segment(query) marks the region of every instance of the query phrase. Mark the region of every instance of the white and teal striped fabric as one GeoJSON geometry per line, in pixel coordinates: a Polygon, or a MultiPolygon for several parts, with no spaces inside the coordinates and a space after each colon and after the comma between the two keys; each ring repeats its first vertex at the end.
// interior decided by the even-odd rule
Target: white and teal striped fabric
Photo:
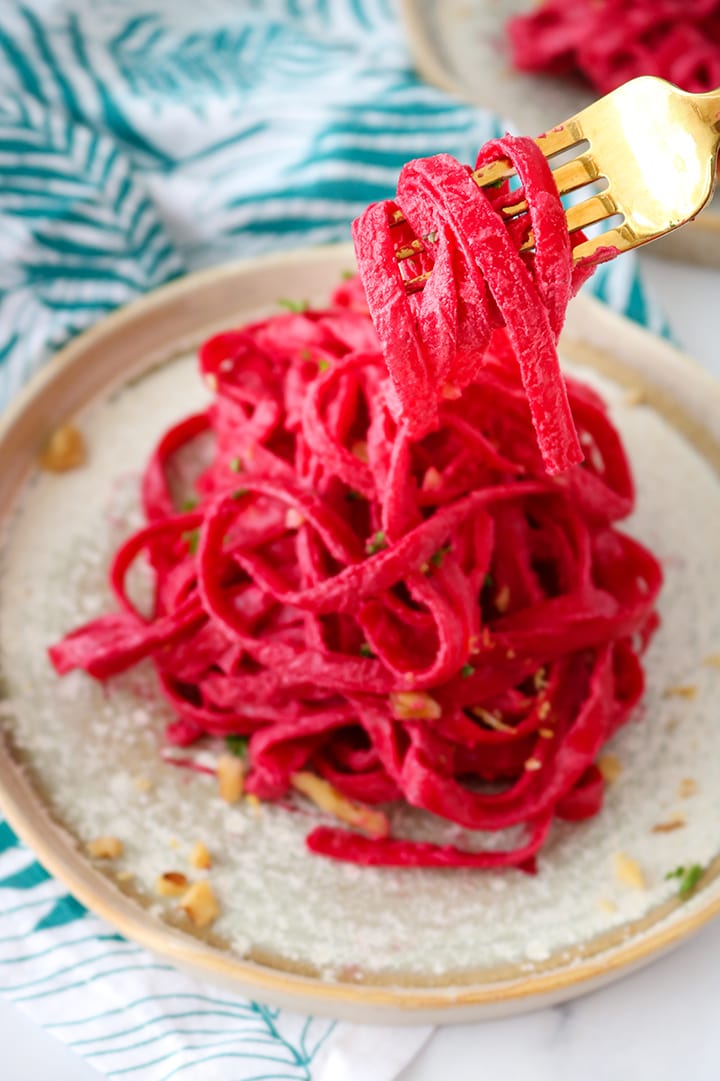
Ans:
{"type": "MultiPolygon", "coordinates": [[[[350,221],[369,202],[390,194],[403,161],[443,150],[469,161],[480,144],[501,130],[498,120],[426,86],[412,72],[393,0],[0,0],[0,408],[57,347],[107,312],[186,270],[263,251],[348,239],[350,221]]],[[[394,1076],[426,1037],[425,1031],[367,1031],[287,1014],[198,985],[124,940],[82,909],[0,822],[0,989],[108,1077],[136,1076],[139,1081],[253,1079],[380,1081],[394,1076]]],[[[646,301],[630,259],[601,269],[592,286],[612,306],[661,330],[661,317],[646,301]]]]}

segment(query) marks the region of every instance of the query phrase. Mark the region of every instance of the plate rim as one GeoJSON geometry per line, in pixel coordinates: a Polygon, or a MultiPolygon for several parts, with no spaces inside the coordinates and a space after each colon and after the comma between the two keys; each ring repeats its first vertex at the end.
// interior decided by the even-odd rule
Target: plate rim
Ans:
{"type": "MultiPolygon", "coordinates": [[[[62,882],[88,909],[149,950],[186,969],[277,1003],[347,1017],[388,1021],[388,1010],[396,1022],[452,1021],[487,1015],[487,1011],[516,1012],[583,993],[651,960],[688,937],[720,912],[720,893],[701,888],[686,912],[679,906],[628,941],[557,967],[498,982],[438,986],[387,985],[334,982],[236,957],[155,919],[86,858],[67,831],[56,823],[42,796],[11,752],[8,739],[0,738],[0,808],[11,826],[53,876],[62,882]]],[[[268,254],[200,271],[170,282],[109,315],[73,340],[37,372],[0,418],[0,449],[40,396],[45,395],[80,362],[88,350],[137,321],[153,317],[166,306],[204,289],[219,289],[262,268],[266,270],[315,263],[338,269],[352,257],[352,245],[343,244],[268,254]]],[[[598,350],[587,323],[595,323],[597,335],[604,337],[608,328],[625,330],[634,351],[640,344],[648,355],[647,363],[673,360],[706,405],[709,388],[712,411],[720,410],[720,383],[684,354],[586,296],[574,300],[569,340],[584,337],[587,348],[598,350]]],[[[706,872],[708,883],[720,870],[720,855],[706,872]]],[[[109,392],[107,379],[85,401],[109,392]]],[[[0,521],[5,519],[5,508],[0,507],[0,521]]],[[[143,371],[152,366],[146,357],[143,371]]],[[[174,354],[168,348],[165,361],[174,354]]]]}

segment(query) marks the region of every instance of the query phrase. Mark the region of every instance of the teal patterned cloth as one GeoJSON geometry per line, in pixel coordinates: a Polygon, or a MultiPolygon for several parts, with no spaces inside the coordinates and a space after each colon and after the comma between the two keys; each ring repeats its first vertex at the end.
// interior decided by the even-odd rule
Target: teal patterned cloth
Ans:
{"type": "MultiPolygon", "coordinates": [[[[259,252],[348,239],[350,222],[368,202],[390,195],[403,161],[443,150],[470,161],[479,145],[503,129],[497,118],[461,104],[422,83],[413,72],[392,0],[1,0],[0,26],[0,409],[59,346],[115,307],[190,269],[259,252]]],[[[127,942],[83,909],[43,870],[5,824],[0,823],[0,993],[7,995],[110,1078],[133,1074],[144,1081],[219,1079],[390,1081],[427,1037],[426,1030],[369,1030],[291,1015],[203,987],[127,942]]],[[[602,268],[591,287],[612,306],[660,330],[663,317],[648,304],[630,259],[602,268]]]]}

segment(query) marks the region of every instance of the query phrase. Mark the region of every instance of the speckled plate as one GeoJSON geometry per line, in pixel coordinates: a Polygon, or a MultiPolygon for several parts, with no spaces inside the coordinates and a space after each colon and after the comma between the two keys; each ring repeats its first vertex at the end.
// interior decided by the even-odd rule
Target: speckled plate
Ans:
{"type": "MultiPolygon", "coordinates": [[[[367,1021],[445,1022],[519,1011],[573,996],[614,978],[674,945],[720,909],[720,733],[716,706],[720,684],[720,589],[718,566],[720,527],[720,389],[712,378],[672,349],[584,297],[574,301],[563,341],[563,362],[576,366],[606,394],[629,448],[638,475],[639,507],[628,527],[661,555],[668,576],[662,599],[663,625],[648,655],[648,689],[642,712],[615,738],[612,750],[622,766],[602,813],[589,823],[555,826],[538,873],[362,869],[309,856],[303,844],[314,815],[271,806],[226,805],[218,798],[213,778],[178,769],[161,758],[164,712],[149,673],[138,669],[104,691],[79,673],[58,681],[45,658],[48,642],[109,604],[104,574],[110,550],[138,519],[138,473],[152,443],[169,423],[204,402],[206,393],[194,371],[193,349],[206,334],[272,310],[277,297],[295,296],[322,303],[353,256],[343,247],[276,256],[196,275],[158,291],[87,332],[45,367],[0,423],[0,520],[3,536],[0,565],[0,666],[3,676],[0,804],[13,826],[78,898],[132,939],[206,977],[276,1003],[367,1021]],[[170,900],[159,900],[152,891],[157,874],[174,869],[194,876],[187,853],[197,839],[213,851],[212,881],[223,911],[210,934],[194,935],[170,900]],[[90,450],[86,466],[61,476],[38,473],[33,462],[49,430],[70,418],[82,429],[90,450]],[[125,855],[114,864],[93,863],[85,854],[85,842],[106,832],[122,838],[125,855]],[[697,862],[706,870],[693,897],[682,903],[668,870],[697,862]],[[638,864],[644,886],[635,889],[615,873],[618,852],[638,864]]],[[[444,836],[438,823],[399,814],[403,829],[444,836]]]]}
{"type": "MultiPolygon", "coordinates": [[[[510,63],[504,28],[509,17],[532,9],[534,0],[401,0],[400,6],[409,42],[417,68],[426,80],[471,102],[492,110],[518,131],[532,135],[545,131],[587,106],[597,95],[579,80],[568,77],[537,76],[516,71],[510,63]]],[[[707,266],[720,267],[720,195],[716,197],[696,221],[653,244],[652,254],[707,266]]]]}

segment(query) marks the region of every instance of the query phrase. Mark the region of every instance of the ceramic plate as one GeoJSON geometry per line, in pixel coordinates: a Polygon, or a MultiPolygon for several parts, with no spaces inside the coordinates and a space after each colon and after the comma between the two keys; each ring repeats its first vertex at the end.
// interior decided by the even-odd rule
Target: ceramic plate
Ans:
{"type": "MultiPolygon", "coordinates": [[[[579,80],[568,77],[537,76],[516,71],[510,63],[504,30],[508,17],[531,10],[534,0],[401,0],[401,8],[411,49],[418,69],[427,80],[469,101],[492,110],[519,132],[534,134],[545,131],[589,105],[597,95],[579,80]]],[[[720,268],[720,196],[716,198],[697,220],[652,245],[653,254],[720,268]]]]}
{"type": "MultiPolygon", "coordinates": [[[[720,909],[720,816],[718,696],[720,689],[720,601],[717,539],[720,534],[720,447],[716,437],[720,390],[712,378],[673,350],[584,297],[574,301],[563,343],[563,362],[577,367],[605,393],[626,440],[638,476],[638,509],[628,527],[661,555],[668,579],[661,600],[663,624],[648,656],[648,689],[642,712],[616,737],[612,750],[622,767],[601,814],[587,824],[555,826],[536,877],[516,872],[363,869],[310,856],[303,845],[314,815],[245,803],[229,806],[218,798],[214,779],[170,765],[162,757],[165,712],[149,672],[139,668],[104,690],[78,672],[59,681],[48,665],[44,648],[64,631],[109,606],[105,569],[111,549],[138,521],[138,474],[153,442],[172,421],[203,404],[207,394],[195,372],[193,349],[206,334],[274,310],[278,296],[323,301],[353,259],[348,247],[277,256],[196,275],[158,291],[87,332],[43,369],[0,424],[0,519],[3,535],[0,569],[0,664],[3,680],[0,804],[13,826],[78,898],[127,935],[180,965],[261,999],[366,1021],[452,1021],[526,1009],[584,992],[668,949],[720,909]],[[215,855],[210,875],[223,912],[209,935],[200,938],[152,888],[158,875],[174,869],[192,875],[187,852],[200,839],[215,855]],[[70,418],[82,429],[90,451],[86,466],[60,476],[36,472],[33,462],[49,430],[70,418]],[[85,855],[86,842],[105,833],[122,838],[125,855],[115,864],[94,863],[85,855]],[[683,903],[667,871],[696,862],[706,869],[695,895],[683,903]],[[638,863],[644,887],[635,889],[615,873],[619,853],[638,863]]],[[[437,824],[400,815],[404,828],[434,832],[437,824]]]]}

